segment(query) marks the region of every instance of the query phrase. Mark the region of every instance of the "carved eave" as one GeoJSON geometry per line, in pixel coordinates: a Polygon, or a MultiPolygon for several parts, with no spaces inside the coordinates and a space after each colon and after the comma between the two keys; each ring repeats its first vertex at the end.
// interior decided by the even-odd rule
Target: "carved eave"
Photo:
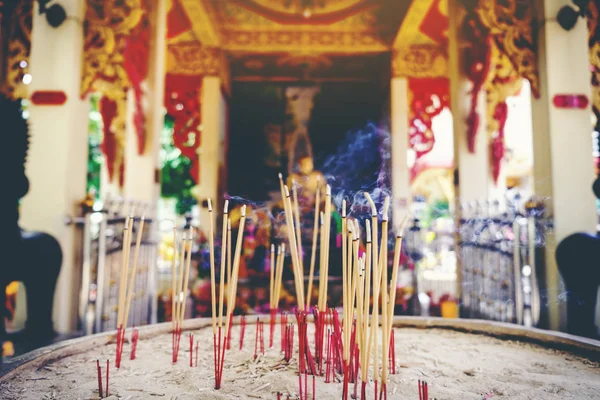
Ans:
{"type": "Polygon", "coordinates": [[[221,44],[221,34],[219,29],[215,23],[214,15],[214,11],[209,3],[199,0],[179,0],[182,7],[192,22],[192,30],[197,40],[206,46],[215,47],[219,47],[221,44]]]}

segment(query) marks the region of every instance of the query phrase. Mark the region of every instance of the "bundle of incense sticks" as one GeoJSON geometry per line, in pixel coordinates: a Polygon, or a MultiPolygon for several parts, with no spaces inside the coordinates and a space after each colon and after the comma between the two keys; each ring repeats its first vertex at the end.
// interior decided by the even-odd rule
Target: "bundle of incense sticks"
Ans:
{"type": "Polygon", "coordinates": [[[312,289],[314,276],[314,272],[316,260],[316,249],[317,241],[319,230],[319,222],[320,194],[320,181],[318,178],[317,183],[317,187],[315,197],[315,206],[314,213],[313,232],[311,254],[308,286],[306,298],[306,310],[309,310],[311,305],[312,289]]]}
{"type": "Polygon", "coordinates": [[[101,368],[99,360],[96,360],[97,375],[98,383],[98,387],[99,397],[102,398],[109,397],[109,383],[110,363],[108,359],[106,362],[106,373],[105,390],[103,390],[102,368],[101,368]]]}
{"type": "MultiPolygon", "coordinates": [[[[231,344],[230,331],[237,290],[241,252],[243,244],[244,230],[246,215],[246,205],[241,206],[241,215],[239,223],[237,240],[235,250],[232,267],[228,276],[228,292],[225,297],[224,278],[225,243],[227,243],[227,251],[230,252],[231,231],[228,216],[228,202],[225,201],[223,220],[223,236],[221,252],[221,273],[219,303],[219,312],[216,316],[216,302],[214,293],[216,293],[215,280],[211,277],[211,291],[213,302],[212,315],[213,337],[214,366],[215,372],[215,389],[220,389],[224,364],[225,349],[231,344]],[[227,305],[226,314],[223,316],[224,301],[227,300],[227,305]],[[225,328],[223,332],[223,318],[225,321],[225,328]]],[[[209,198],[208,203],[210,218],[209,242],[211,257],[211,276],[214,277],[214,233],[212,209],[211,203],[209,198]]]]}
{"type": "MultiPolygon", "coordinates": [[[[387,400],[387,383],[389,372],[387,359],[388,360],[390,345],[393,319],[397,288],[398,271],[400,260],[402,244],[402,233],[406,224],[408,215],[406,216],[400,225],[400,229],[396,237],[395,243],[394,256],[392,268],[392,277],[390,282],[387,281],[387,246],[384,246],[385,250],[384,254],[385,258],[382,261],[384,273],[382,280],[382,285],[385,284],[384,290],[389,287],[389,295],[386,290],[382,291],[382,345],[382,370],[381,386],[382,396],[379,397],[387,400]]],[[[388,222],[385,218],[383,222],[388,222]]],[[[382,238],[382,244],[384,243],[382,238]]]]}
{"type": "Polygon", "coordinates": [[[316,320],[315,343],[315,355],[319,363],[319,370],[322,371],[323,355],[323,351],[325,339],[325,330],[326,320],[328,313],[327,305],[329,272],[329,249],[330,239],[331,217],[332,208],[331,201],[331,188],[326,184],[324,212],[319,213],[321,224],[320,236],[319,279],[319,284],[317,304],[317,308],[318,312],[316,320]]]}
{"type": "Polygon", "coordinates": [[[115,364],[116,368],[120,368],[121,359],[124,345],[125,334],[128,323],[129,312],[133,295],[134,283],[138,264],[139,254],[144,227],[145,217],[141,217],[137,233],[136,242],[136,246],[133,259],[133,264],[130,272],[129,268],[130,252],[134,221],[133,215],[126,217],[123,235],[123,243],[119,285],[119,292],[117,314],[117,336],[116,340],[117,348],[115,360],[115,364]]]}
{"type": "MultiPolygon", "coordinates": [[[[349,383],[352,379],[351,372],[351,368],[355,352],[354,345],[355,336],[354,321],[356,293],[361,269],[364,264],[363,256],[359,256],[360,229],[357,220],[351,221],[344,220],[347,230],[347,234],[343,241],[347,240],[346,248],[347,252],[347,256],[342,260],[343,300],[343,362],[344,381],[343,392],[343,399],[347,400],[349,395],[349,383]]],[[[346,204],[343,201],[342,208],[342,216],[346,215],[345,208],[346,204]]]]}
{"type": "Polygon", "coordinates": [[[282,244],[277,247],[277,255],[276,260],[274,255],[275,246],[271,244],[271,258],[270,291],[270,332],[269,347],[273,347],[273,338],[277,312],[280,299],[282,283],[284,261],[285,257],[285,244],[282,244]]]}
{"type": "Polygon", "coordinates": [[[297,305],[302,308],[305,304],[304,297],[304,283],[302,267],[300,259],[301,257],[299,250],[297,233],[298,235],[299,231],[295,230],[293,206],[288,187],[283,184],[282,175],[279,173],[280,186],[282,193],[282,198],[284,209],[289,246],[292,262],[292,267],[294,278],[297,305]]]}
{"type": "Polygon", "coordinates": [[[418,382],[419,396],[419,400],[429,400],[428,391],[428,383],[420,380],[418,382]]]}
{"type": "Polygon", "coordinates": [[[172,264],[172,291],[173,295],[172,304],[172,362],[176,363],[178,359],[183,320],[185,315],[187,291],[191,261],[193,231],[190,225],[189,232],[189,238],[185,239],[185,234],[182,234],[180,252],[177,251],[177,231],[174,227],[174,243],[175,251],[172,264]]]}

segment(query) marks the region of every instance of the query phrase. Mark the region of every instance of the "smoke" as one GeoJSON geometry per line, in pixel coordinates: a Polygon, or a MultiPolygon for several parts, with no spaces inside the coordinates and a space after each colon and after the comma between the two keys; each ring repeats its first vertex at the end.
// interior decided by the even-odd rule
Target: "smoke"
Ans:
{"type": "Polygon", "coordinates": [[[371,215],[371,209],[363,192],[369,192],[379,211],[381,211],[385,197],[391,196],[390,163],[391,143],[389,130],[370,121],[363,129],[348,132],[345,138],[336,151],[317,166],[324,175],[332,190],[332,202],[338,210],[341,210],[343,200],[346,200],[348,216],[363,220],[371,215]]]}

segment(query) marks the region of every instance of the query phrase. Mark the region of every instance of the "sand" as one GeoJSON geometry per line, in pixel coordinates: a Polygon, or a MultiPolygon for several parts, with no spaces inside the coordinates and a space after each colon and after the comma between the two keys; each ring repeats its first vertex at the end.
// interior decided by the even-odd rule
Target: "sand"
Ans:
{"type": "MultiPolygon", "coordinates": [[[[396,333],[396,354],[397,374],[391,376],[388,385],[388,399],[418,399],[417,380],[428,381],[430,398],[454,400],[513,399],[559,400],[570,399],[600,399],[600,366],[590,360],[561,351],[548,349],[532,344],[501,340],[490,337],[439,329],[424,330],[411,328],[397,328],[396,333]]],[[[205,328],[192,332],[199,341],[199,367],[189,367],[189,340],[186,332],[181,338],[181,353],[177,364],[171,364],[171,335],[162,335],[139,341],[136,360],[129,360],[129,344],[125,349],[121,368],[117,370],[111,361],[110,386],[110,399],[276,399],[276,392],[298,394],[297,356],[287,364],[279,350],[279,326],[277,326],[274,347],[268,348],[268,324],[265,324],[265,354],[253,360],[255,325],[248,324],[243,349],[239,350],[239,326],[233,327],[233,348],[227,352],[222,390],[214,390],[212,330],[205,328]]],[[[104,365],[107,359],[114,361],[115,344],[50,362],[41,368],[23,371],[16,377],[0,384],[0,399],[98,399],[96,358],[104,365]]],[[[341,399],[342,383],[324,383],[324,378],[317,377],[316,399],[341,399]]],[[[373,398],[373,385],[371,381],[367,387],[369,400],[373,398]]]]}

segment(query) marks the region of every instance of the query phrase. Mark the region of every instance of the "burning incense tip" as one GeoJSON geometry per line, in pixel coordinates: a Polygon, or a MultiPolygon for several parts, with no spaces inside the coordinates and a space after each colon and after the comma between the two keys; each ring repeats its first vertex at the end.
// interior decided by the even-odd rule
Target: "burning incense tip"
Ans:
{"type": "Polygon", "coordinates": [[[241,217],[245,217],[246,215],[246,205],[243,205],[241,209],[241,217]]]}
{"type": "Polygon", "coordinates": [[[287,186],[288,185],[284,185],[284,191],[286,198],[289,198],[290,196],[289,190],[287,186]]]}
{"type": "Polygon", "coordinates": [[[368,192],[364,192],[365,197],[367,200],[371,208],[372,214],[372,216],[377,216],[377,210],[374,202],[372,199],[372,198],[368,192]]]}
{"type": "Polygon", "coordinates": [[[277,249],[277,253],[278,255],[281,254],[281,246],[278,246],[277,249]]]}
{"type": "Polygon", "coordinates": [[[386,196],[384,201],[383,212],[382,220],[384,221],[388,221],[389,208],[390,202],[389,196],[386,196]]]}
{"type": "Polygon", "coordinates": [[[270,249],[272,250],[270,250],[273,254],[275,251],[275,245],[273,244],[272,243],[270,249]]]}
{"type": "Polygon", "coordinates": [[[324,214],[322,210],[320,213],[320,224],[323,225],[324,223],[324,214]]]}
{"type": "Polygon", "coordinates": [[[210,198],[207,199],[208,205],[208,211],[210,212],[214,211],[212,210],[212,206],[211,199],[210,198]]]}
{"type": "Polygon", "coordinates": [[[367,243],[373,242],[372,241],[370,220],[366,219],[365,221],[366,231],[366,239],[367,243]]]}
{"type": "Polygon", "coordinates": [[[278,173],[278,176],[281,181],[283,177],[282,174],[282,173],[278,173]]]}
{"type": "Polygon", "coordinates": [[[346,201],[345,198],[342,202],[342,218],[346,218],[346,201]]]}
{"type": "Polygon", "coordinates": [[[224,205],[224,209],[223,213],[226,214],[228,213],[228,209],[229,201],[227,200],[225,200],[224,205]]]}
{"type": "Polygon", "coordinates": [[[327,185],[326,188],[326,196],[331,196],[331,189],[330,185],[327,185]]]}

